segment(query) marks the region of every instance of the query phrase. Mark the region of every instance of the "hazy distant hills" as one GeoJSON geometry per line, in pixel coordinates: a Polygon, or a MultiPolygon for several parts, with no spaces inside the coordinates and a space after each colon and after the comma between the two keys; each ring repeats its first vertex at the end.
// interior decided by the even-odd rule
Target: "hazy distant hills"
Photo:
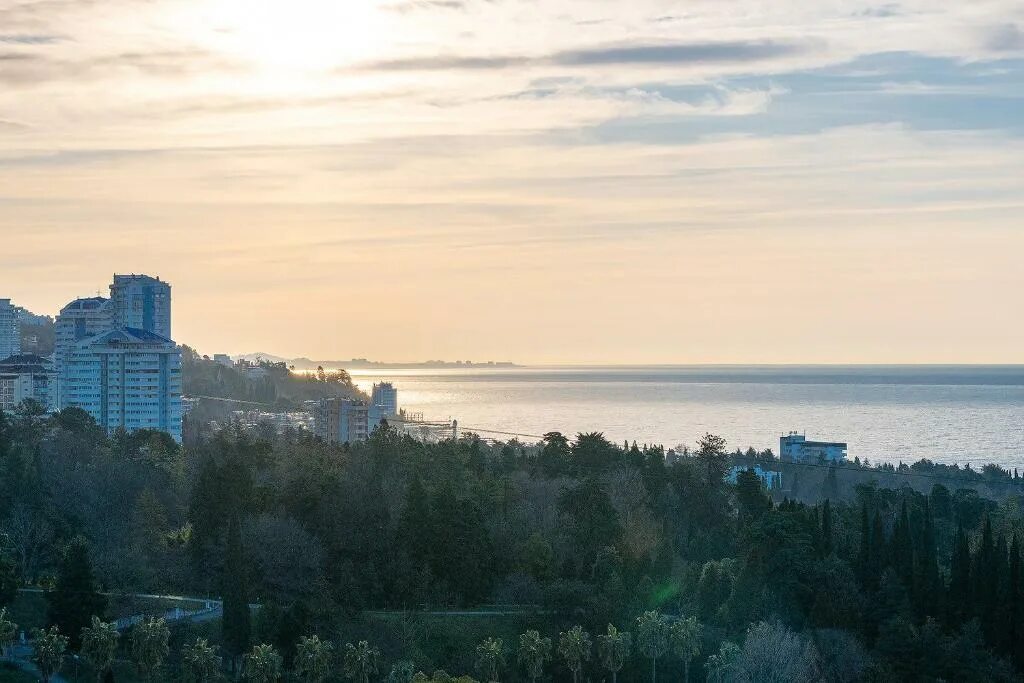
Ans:
{"type": "Polygon", "coordinates": [[[402,362],[374,361],[363,358],[344,360],[313,360],[305,357],[295,358],[287,358],[268,353],[257,352],[239,355],[233,357],[252,361],[258,358],[272,362],[283,362],[290,366],[294,366],[298,370],[312,370],[320,366],[327,368],[362,369],[440,368],[474,368],[517,367],[515,363],[500,361],[487,361],[483,362],[463,361],[449,361],[437,360],[402,362]]]}

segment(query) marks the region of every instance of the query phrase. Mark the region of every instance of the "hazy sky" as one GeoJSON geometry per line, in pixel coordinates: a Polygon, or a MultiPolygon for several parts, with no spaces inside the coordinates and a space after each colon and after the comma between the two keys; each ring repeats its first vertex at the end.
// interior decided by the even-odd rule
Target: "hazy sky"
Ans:
{"type": "Polygon", "coordinates": [[[1019,0],[924,1],[532,0],[0,0],[0,295],[51,315],[70,299],[105,288],[113,272],[148,272],[173,283],[175,338],[207,353],[255,351],[329,358],[514,360],[532,362],[1024,362],[1024,4],[1019,0]]]}

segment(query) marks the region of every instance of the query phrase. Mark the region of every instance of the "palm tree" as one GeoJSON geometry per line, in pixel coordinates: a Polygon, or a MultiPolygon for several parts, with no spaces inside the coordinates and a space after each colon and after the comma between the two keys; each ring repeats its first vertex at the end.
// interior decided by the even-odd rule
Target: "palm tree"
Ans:
{"type": "Polygon", "coordinates": [[[606,634],[597,635],[599,655],[603,666],[612,674],[612,683],[617,683],[617,674],[623,667],[630,654],[632,642],[631,634],[627,632],[621,632],[613,625],[609,623],[606,634]]]}
{"type": "Polygon", "coordinates": [[[518,660],[523,665],[530,680],[535,682],[543,673],[544,663],[550,660],[551,656],[552,643],[550,638],[541,637],[537,630],[529,630],[521,635],[519,641],[518,660]]]}
{"type": "Polygon", "coordinates": [[[488,638],[478,645],[476,650],[477,658],[476,664],[477,668],[485,678],[485,683],[497,682],[499,669],[504,665],[504,649],[503,640],[496,638],[488,638]]]}
{"type": "Polygon", "coordinates": [[[215,677],[217,672],[221,665],[221,658],[217,653],[219,648],[215,646],[209,646],[207,639],[197,638],[194,644],[182,646],[182,661],[192,680],[196,683],[206,683],[215,677]]]}
{"type": "Polygon", "coordinates": [[[584,661],[589,661],[591,652],[591,641],[589,633],[583,630],[581,626],[577,625],[568,631],[560,633],[558,649],[559,653],[565,661],[567,666],[573,672],[573,682],[578,683],[579,674],[584,661]]]}
{"type": "Polygon", "coordinates": [[[243,659],[243,677],[251,683],[275,683],[281,678],[283,662],[282,658],[273,646],[266,644],[261,644],[254,647],[243,659]]]}
{"type": "Polygon", "coordinates": [[[132,657],[140,674],[144,675],[148,680],[152,680],[153,675],[162,664],[169,651],[169,630],[164,619],[149,618],[136,625],[131,633],[131,649],[132,657]]]}
{"type": "Polygon", "coordinates": [[[6,656],[7,649],[14,640],[17,633],[17,626],[13,621],[9,620],[6,608],[0,608],[0,656],[6,656]]]}
{"type": "Polygon", "coordinates": [[[691,661],[700,654],[701,644],[702,627],[695,617],[691,616],[673,623],[670,630],[670,640],[674,654],[684,663],[684,683],[689,683],[689,670],[691,661]]]}
{"type": "Polygon", "coordinates": [[[118,645],[119,634],[114,623],[107,623],[92,615],[91,625],[82,629],[81,636],[81,652],[85,659],[93,668],[98,682],[102,680],[104,675],[112,664],[118,645]]]}
{"type": "Polygon", "coordinates": [[[359,641],[358,645],[346,644],[343,665],[345,676],[359,683],[369,683],[370,678],[378,675],[380,652],[369,645],[367,641],[359,641]]]}
{"type": "Polygon", "coordinates": [[[656,611],[647,611],[637,618],[637,646],[640,652],[652,662],[651,673],[651,682],[656,683],[656,665],[657,659],[665,654],[669,645],[669,625],[665,618],[656,611]]]}
{"type": "Polygon", "coordinates": [[[297,646],[295,660],[295,674],[305,683],[323,683],[330,674],[330,665],[333,647],[329,642],[321,641],[318,636],[314,635],[309,637],[301,637],[297,646]]]}
{"type": "Polygon", "coordinates": [[[34,629],[33,634],[33,661],[39,669],[43,683],[48,683],[51,677],[60,670],[64,654],[68,644],[68,638],[60,633],[56,626],[51,626],[48,630],[34,629]]]}

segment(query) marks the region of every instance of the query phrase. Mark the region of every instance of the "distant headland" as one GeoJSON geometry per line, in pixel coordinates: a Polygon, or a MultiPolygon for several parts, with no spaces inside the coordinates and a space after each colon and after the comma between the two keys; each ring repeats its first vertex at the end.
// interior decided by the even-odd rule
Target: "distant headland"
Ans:
{"type": "Polygon", "coordinates": [[[402,362],[382,361],[377,361],[364,358],[357,358],[346,360],[313,360],[305,357],[295,358],[286,358],[266,353],[257,352],[238,355],[236,359],[254,360],[259,359],[272,362],[283,362],[299,371],[306,370],[314,370],[318,367],[353,369],[419,369],[428,368],[432,369],[459,368],[514,368],[519,366],[514,363],[505,361],[478,361],[462,360],[455,361],[435,360],[402,362]]]}

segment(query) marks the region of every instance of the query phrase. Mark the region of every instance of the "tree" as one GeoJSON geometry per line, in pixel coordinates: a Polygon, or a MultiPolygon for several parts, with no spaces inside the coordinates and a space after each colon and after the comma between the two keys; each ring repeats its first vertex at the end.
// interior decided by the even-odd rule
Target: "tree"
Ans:
{"type": "Polygon", "coordinates": [[[185,645],[182,649],[182,660],[184,667],[190,678],[194,683],[207,683],[215,678],[221,665],[221,658],[217,653],[218,647],[209,645],[207,639],[197,638],[193,645],[185,645]]]}
{"type": "Polygon", "coordinates": [[[156,672],[162,665],[169,651],[169,630],[164,619],[151,618],[142,621],[133,628],[131,635],[131,656],[140,674],[151,680],[156,672]]]}
{"type": "Polygon", "coordinates": [[[656,669],[657,659],[665,654],[669,646],[669,626],[667,621],[658,611],[647,611],[637,618],[636,640],[638,650],[642,655],[651,660],[651,679],[652,683],[656,682],[656,669]]]}
{"type": "Polygon", "coordinates": [[[630,632],[620,632],[613,624],[608,624],[607,632],[597,636],[597,647],[602,666],[612,674],[612,683],[617,683],[617,675],[624,665],[630,654],[632,641],[630,632]]]}
{"type": "Polygon", "coordinates": [[[226,552],[223,575],[223,602],[222,635],[225,650],[231,658],[233,669],[238,658],[249,646],[251,630],[251,620],[246,587],[246,565],[243,551],[239,515],[236,513],[231,515],[228,528],[226,552]]]}
{"type": "Polygon", "coordinates": [[[497,681],[500,668],[504,665],[504,647],[502,639],[490,637],[486,639],[476,647],[476,667],[483,677],[486,683],[497,681]]]}
{"type": "Polygon", "coordinates": [[[266,644],[261,644],[253,647],[251,651],[244,656],[243,663],[243,677],[251,683],[276,683],[282,675],[283,659],[273,646],[266,644]]]}
{"type": "Polygon", "coordinates": [[[333,651],[333,646],[329,643],[320,640],[318,636],[314,635],[309,637],[302,637],[297,645],[294,668],[296,676],[305,683],[323,683],[330,674],[330,664],[333,651]]]}
{"type": "Polygon", "coordinates": [[[380,651],[370,647],[368,641],[359,641],[358,645],[346,644],[343,665],[344,675],[358,683],[369,683],[370,679],[378,674],[380,651]]]}
{"type": "Polygon", "coordinates": [[[670,641],[673,652],[684,664],[684,681],[688,683],[690,664],[693,659],[699,655],[701,648],[702,627],[694,616],[676,620],[672,625],[670,631],[670,641]]]}
{"type": "Polygon", "coordinates": [[[725,640],[717,653],[709,657],[705,666],[708,683],[723,683],[732,680],[741,652],[740,648],[734,643],[725,640]]]}
{"type": "MultiPolygon", "coordinates": [[[[17,594],[18,582],[13,563],[0,556],[0,607],[12,604],[17,594]]],[[[0,536],[4,536],[1,531],[0,536]]]]}
{"type": "Polygon", "coordinates": [[[118,644],[119,634],[114,623],[104,622],[94,615],[91,621],[91,625],[83,629],[81,635],[81,652],[83,656],[93,669],[99,683],[112,665],[118,644]]]}
{"type": "Polygon", "coordinates": [[[813,683],[820,680],[817,650],[805,636],[796,633],[779,623],[760,622],[750,627],[735,666],[742,675],[742,679],[762,683],[813,683]]]}
{"type": "Polygon", "coordinates": [[[43,683],[48,683],[52,676],[59,671],[68,645],[68,638],[60,633],[58,627],[52,625],[48,630],[37,629],[33,630],[33,661],[39,669],[43,683]]]}
{"type": "Polygon", "coordinates": [[[519,641],[518,660],[523,666],[526,671],[527,677],[533,682],[543,674],[544,664],[551,659],[552,642],[550,638],[541,637],[537,630],[529,630],[525,633],[520,635],[519,641]]]}
{"type": "Polygon", "coordinates": [[[72,541],[66,549],[60,563],[55,588],[47,594],[49,622],[68,635],[72,647],[78,647],[82,630],[90,624],[93,616],[102,616],[107,606],[107,599],[97,591],[97,587],[85,540],[80,537],[72,541]]]}
{"type": "Polygon", "coordinates": [[[393,665],[389,673],[385,683],[412,683],[415,679],[416,675],[414,662],[407,660],[400,660],[393,665]]]}
{"type": "Polygon", "coordinates": [[[12,621],[8,617],[6,606],[0,609],[0,656],[6,656],[8,649],[15,639],[17,632],[17,625],[12,621]]]}
{"type": "Polygon", "coordinates": [[[558,651],[573,674],[574,683],[578,682],[579,674],[584,662],[589,661],[591,652],[591,642],[590,635],[578,625],[574,625],[569,631],[560,633],[558,651]]]}

